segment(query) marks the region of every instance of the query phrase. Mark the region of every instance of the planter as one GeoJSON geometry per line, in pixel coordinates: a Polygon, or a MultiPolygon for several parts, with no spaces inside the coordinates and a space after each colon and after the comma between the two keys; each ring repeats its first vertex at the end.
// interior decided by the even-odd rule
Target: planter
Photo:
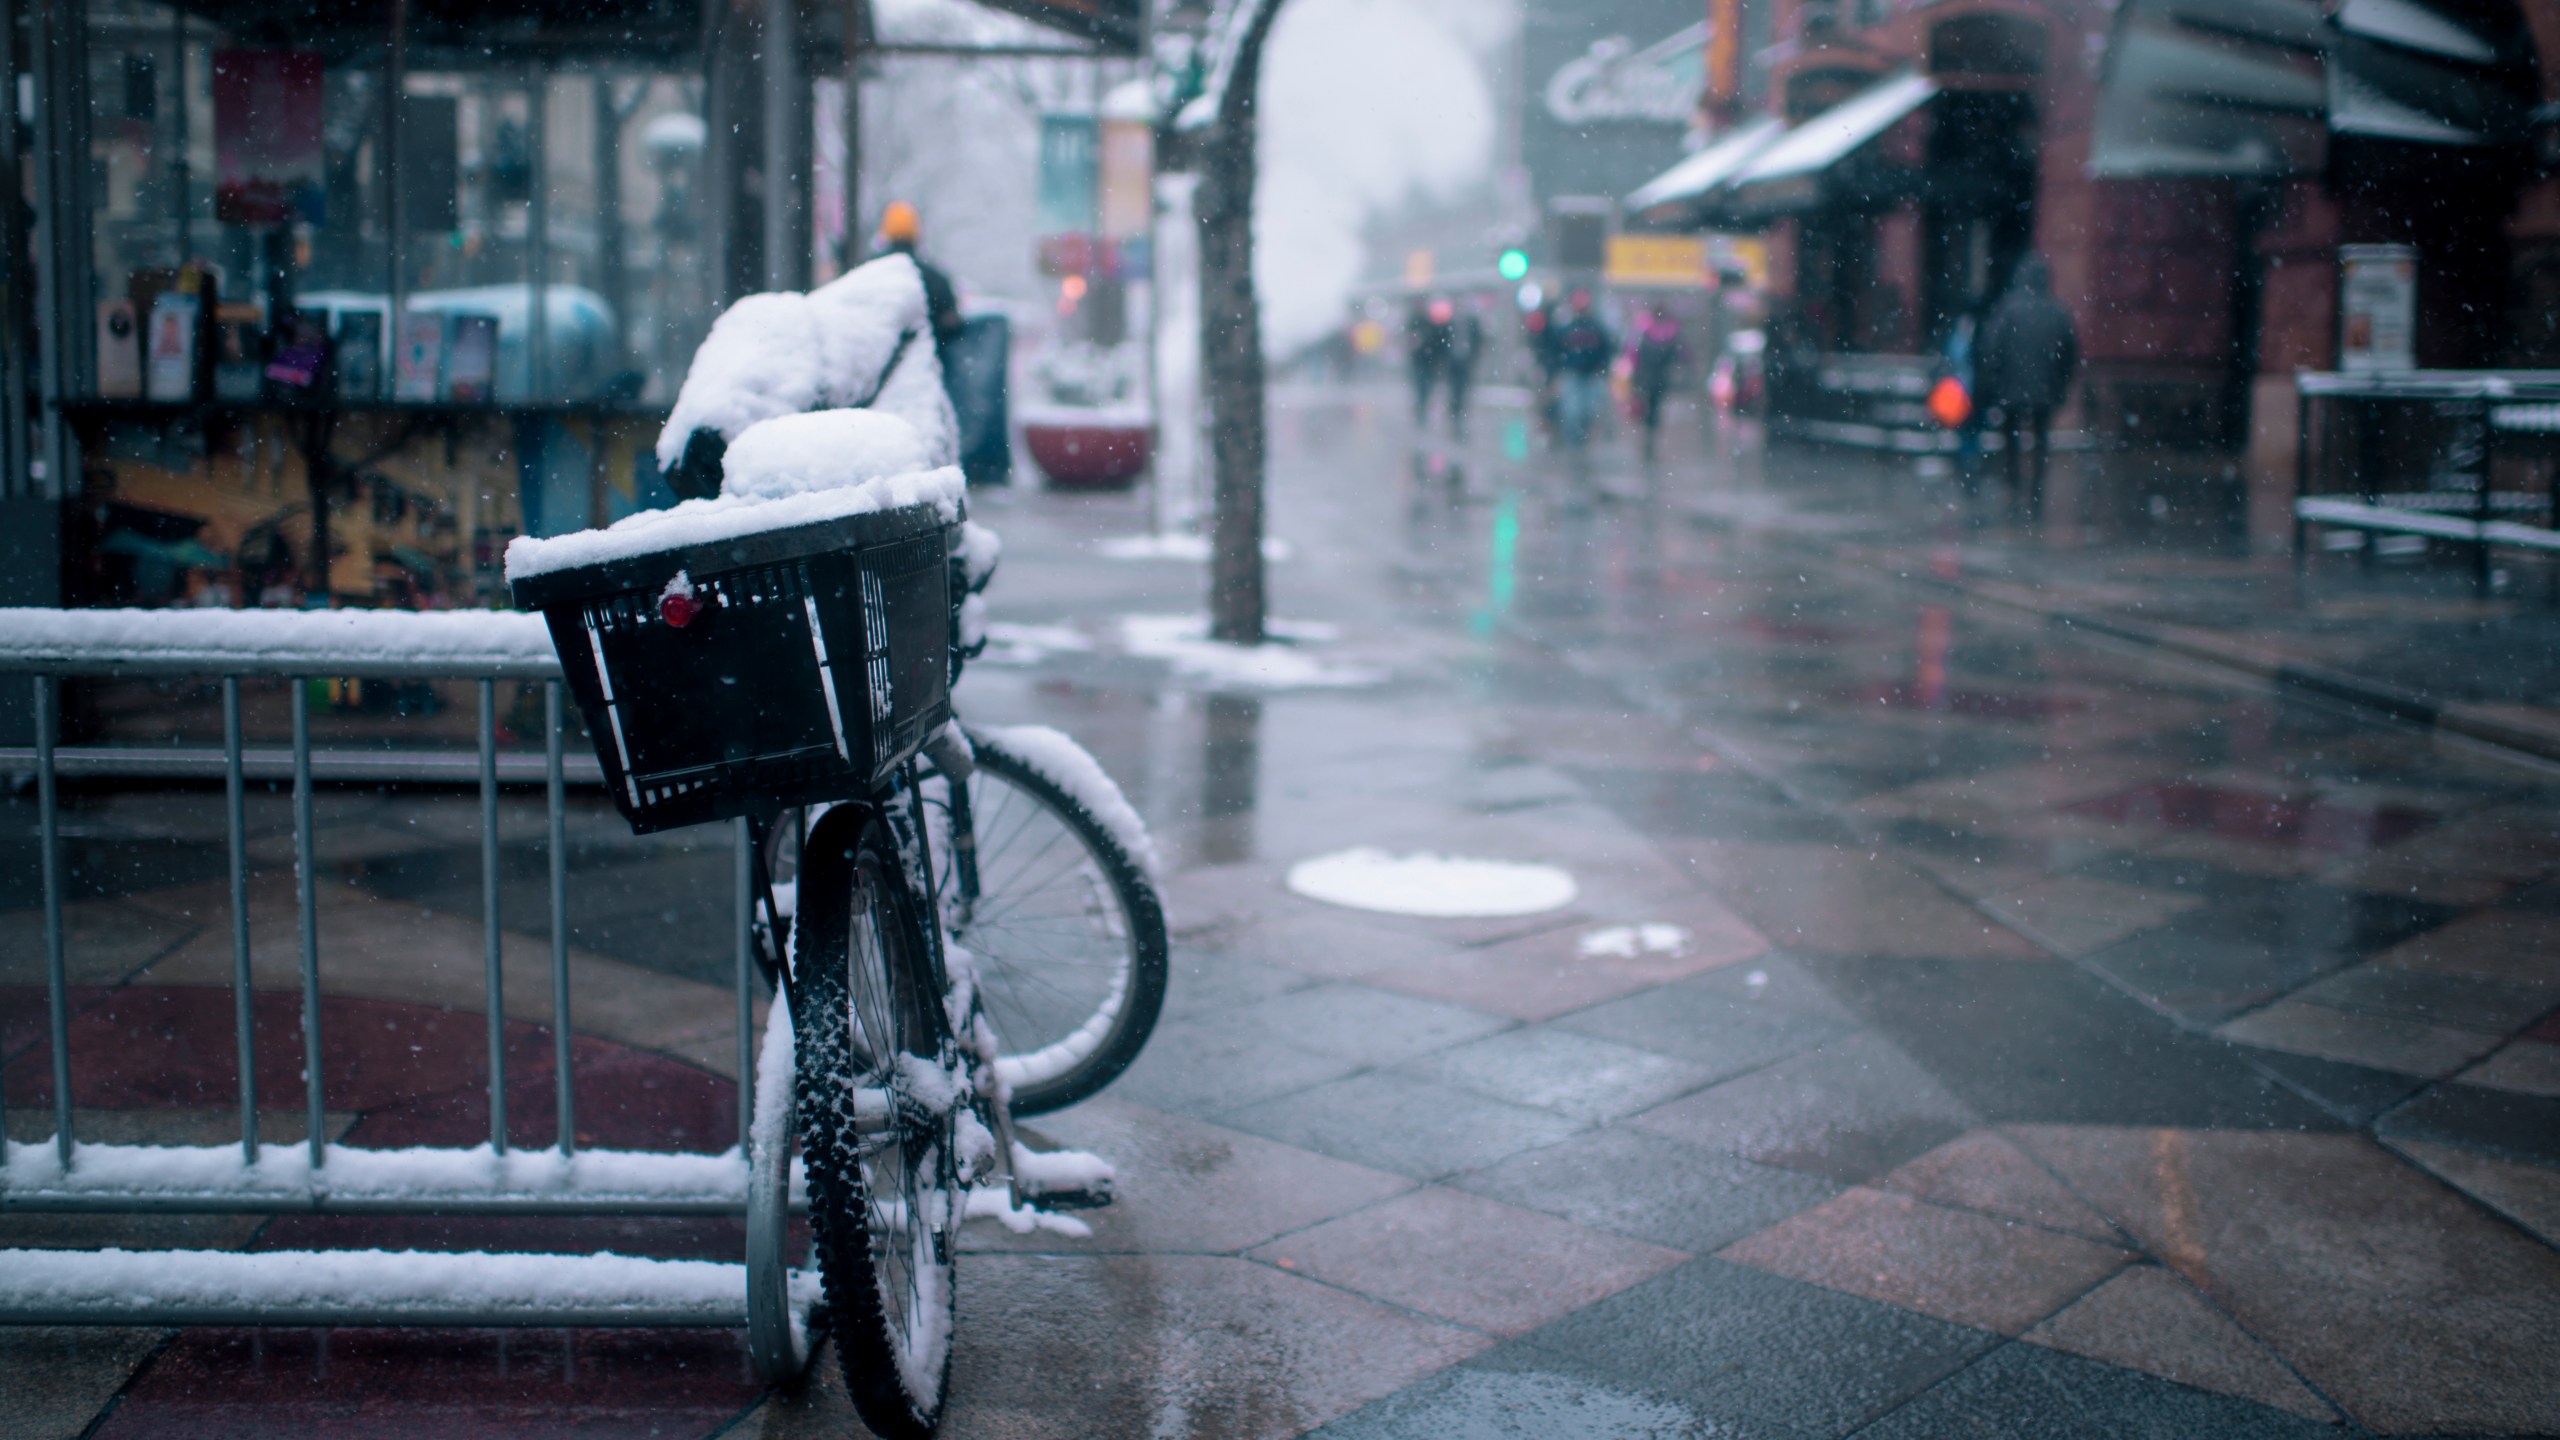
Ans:
{"type": "Polygon", "coordinates": [[[1126,488],[1144,471],[1152,456],[1154,426],[1144,419],[1101,414],[1089,418],[1054,413],[1025,421],[1022,432],[1027,450],[1052,488],[1076,490],[1112,490],[1126,488]]]}

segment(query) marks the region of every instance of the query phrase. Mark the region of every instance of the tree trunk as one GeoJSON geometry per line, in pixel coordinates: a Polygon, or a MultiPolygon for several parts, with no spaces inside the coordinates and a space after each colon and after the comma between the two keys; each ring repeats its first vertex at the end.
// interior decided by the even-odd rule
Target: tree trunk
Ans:
{"type": "Polygon", "coordinates": [[[1259,7],[1239,40],[1221,108],[1202,145],[1198,210],[1204,396],[1214,423],[1211,442],[1213,509],[1210,608],[1212,639],[1238,644],[1260,644],[1265,638],[1266,592],[1262,542],[1266,449],[1265,376],[1253,266],[1253,205],[1257,171],[1256,105],[1260,53],[1281,0],[1252,0],[1259,7]]]}

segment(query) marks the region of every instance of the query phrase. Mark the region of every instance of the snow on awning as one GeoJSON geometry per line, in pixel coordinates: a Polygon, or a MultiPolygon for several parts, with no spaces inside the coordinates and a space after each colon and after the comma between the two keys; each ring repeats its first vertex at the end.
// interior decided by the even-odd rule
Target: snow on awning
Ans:
{"type": "Polygon", "coordinates": [[[1939,89],[1935,81],[1915,73],[1905,73],[1873,86],[1798,126],[1754,157],[1733,178],[1732,187],[1739,190],[1752,185],[1817,175],[1848,157],[1934,97],[1939,89]]]}
{"type": "Polygon", "coordinates": [[[2089,160],[2090,173],[2103,178],[2278,176],[2316,170],[2323,156],[2328,97],[2316,46],[2325,32],[2316,6],[2291,0],[2260,0],[2245,37],[2222,29],[2202,29],[2196,12],[2171,3],[2130,8],[2109,49],[2089,160]]]}
{"type": "Polygon", "coordinates": [[[2109,47],[2089,165],[2091,174],[2107,178],[2276,176],[2320,171],[2329,134],[2463,148],[2523,143],[2535,80],[2529,57],[2477,30],[2442,0],[2344,0],[2331,15],[2315,0],[2125,0],[2109,47]]]}
{"type": "Polygon", "coordinates": [[[2497,47],[2465,26],[2414,0],[2347,0],[2335,15],[2336,28],[2349,34],[2476,65],[2496,65],[2501,58],[2497,47]]]}
{"type": "Polygon", "coordinates": [[[2341,65],[2332,65],[2328,72],[2330,128],[2334,133],[2417,143],[2463,147],[2487,146],[2488,137],[2421,108],[2401,102],[2341,65]]]}
{"type": "Polygon", "coordinates": [[[1628,210],[1641,212],[1677,202],[1698,199],[1725,182],[1758,155],[1786,129],[1782,121],[1764,115],[1715,140],[1630,194],[1625,202],[1628,210]]]}

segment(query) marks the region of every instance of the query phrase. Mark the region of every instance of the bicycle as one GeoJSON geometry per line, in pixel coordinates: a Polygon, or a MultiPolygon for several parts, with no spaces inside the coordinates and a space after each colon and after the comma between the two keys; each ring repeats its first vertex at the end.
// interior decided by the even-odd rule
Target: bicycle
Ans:
{"type": "MultiPolygon", "coordinates": [[[[873,1431],[900,1439],[933,1434],[947,1395],[957,1233],[977,1190],[1002,1173],[1012,1195],[980,1209],[1017,1216],[1031,1197],[1089,1186],[1108,1173],[1073,1160],[1048,1164],[1012,1141],[1012,1109],[1053,1108],[1097,1091],[1136,1057],[1162,1003],[1166,948],[1143,829],[1090,758],[1054,730],[961,731],[950,716],[949,683],[962,656],[953,592],[981,587],[992,567],[971,574],[958,478],[935,472],[787,506],[720,507],[509,550],[517,604],[544,612],[618,806],[637,830],[744,818],[742,857],[759,892],[754,956],[777,990],[757,1068],[748,1211],[750,1351],[763,1374],[782,1380],[806,1367],[817,1327],[832,1328],[855,1405],[873,1431]],[[789,1264],[789,1208],[804,1189],[817,1275],[789,1264]],[[990,1010],[1003,1010],[1030,1038],[1008,1055],[990,1010]],[[789,512],[760,527],[756,509],[789,512]]],[[[821,434],[849,411],[763,421],[821,434]]]]}

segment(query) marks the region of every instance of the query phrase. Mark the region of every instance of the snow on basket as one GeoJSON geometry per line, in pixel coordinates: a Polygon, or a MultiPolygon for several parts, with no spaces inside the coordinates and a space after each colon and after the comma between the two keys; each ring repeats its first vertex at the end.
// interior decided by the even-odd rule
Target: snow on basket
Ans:
{"type": "Polygon", "coordinates": [[[824,489],[809,490],[766,501],[733,497],[686,501],[668,509],[638,512],[602,530],[579,531],[553,537],[518,537],[508,543],[505,564],[509,583],[605,563],[684,550],[920,504],[934,505],[946,523],[957,521],[966,483],[956,466],[885,475],[824,489]]]}
{"type": "Polygon", "coordinates": [[[1287,887],[1299,895],[1348,908],[1436,918],[1506,917],[1542,913],[1569,905],[1579,892],[1571,874],[1554,866],[1429,854],[1395,855],[1373,847],[1359,847],[1301,861],[1288,871],[1287,887]]]}
{"type": "Polygon", "coordinates": [[[806,492],[856,486],[931,469],[931,451],[924,435],[904,418],[877,410],[841,409],[774,417],[749,426],[726,450],[722,494],[745,500],[774,499],[806,492]]]}

